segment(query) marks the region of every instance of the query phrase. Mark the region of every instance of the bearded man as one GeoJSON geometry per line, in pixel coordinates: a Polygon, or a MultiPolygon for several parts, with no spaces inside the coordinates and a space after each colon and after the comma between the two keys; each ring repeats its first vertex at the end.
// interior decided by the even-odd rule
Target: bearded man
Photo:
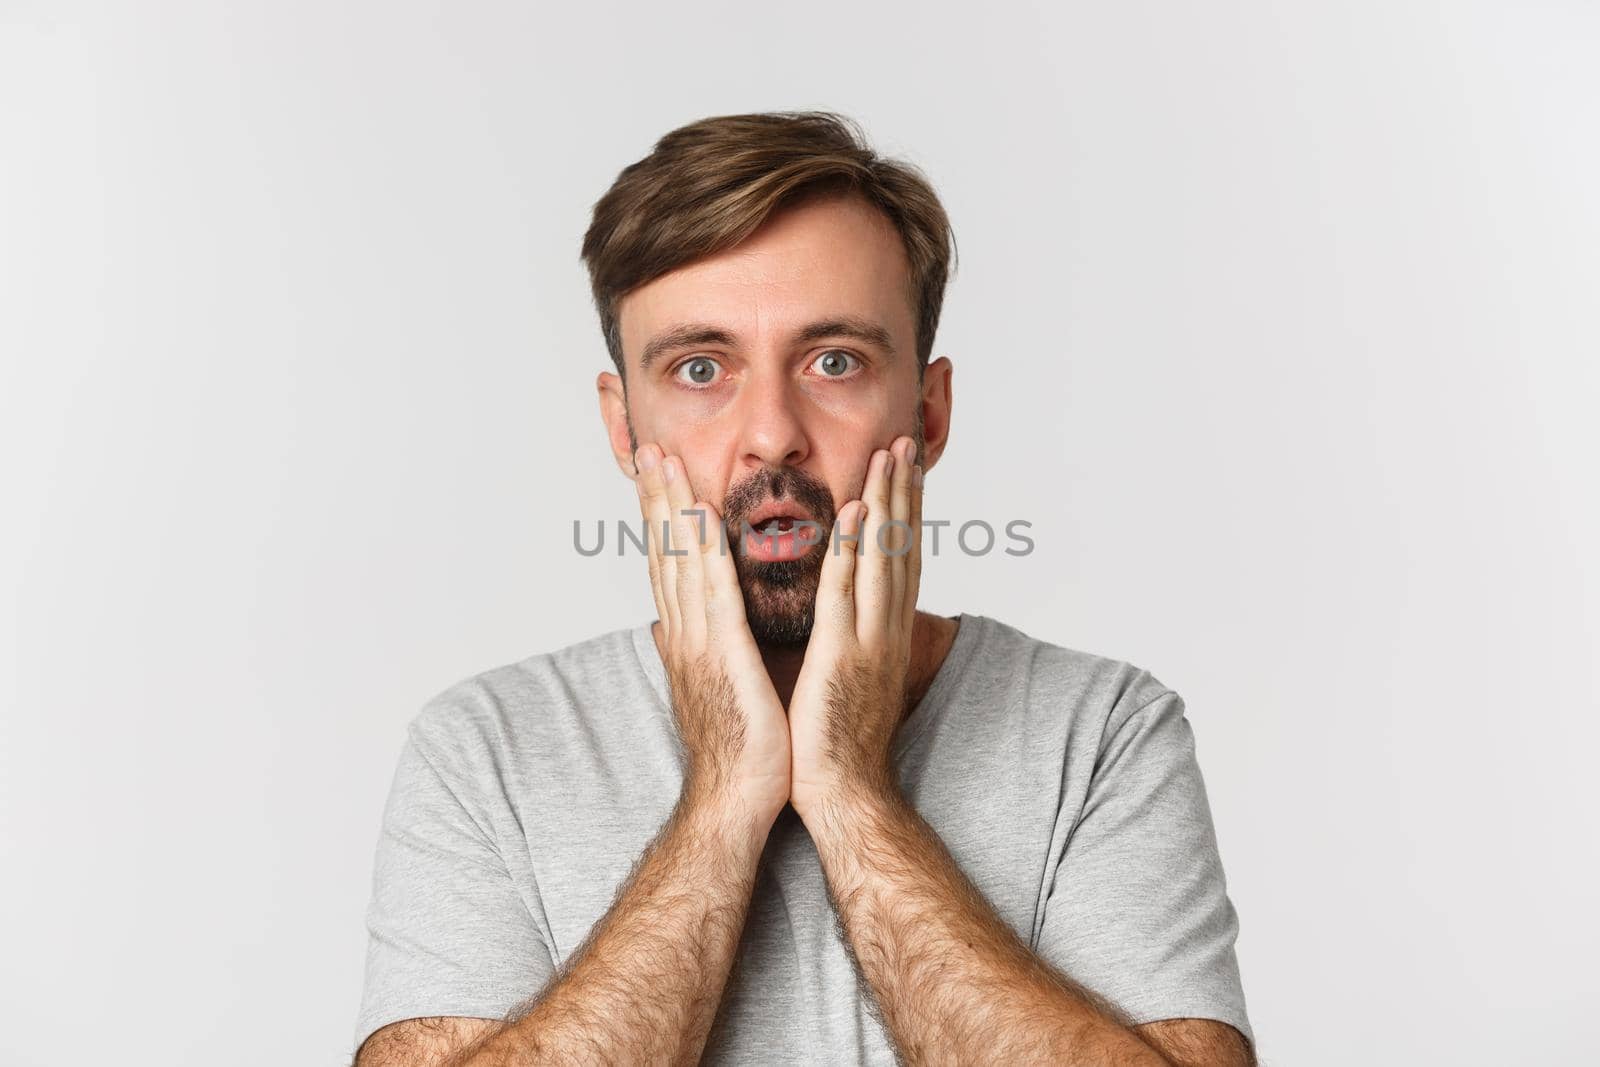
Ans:
{"type": "Polygon", "coordinates": [[[1234,949],[1238,931],[1182,698],[1141,667],[1048,643],[985,615],[918,611],[923,487],[951,439],[952,361],[930,356],[955,244],[944,209],[919,170],[874,154],[853,122],[826,112],[711,117],[668,133],[599,199],[582,248],[613,369],[598,375],[599,407],[618,468],[636,487],[657,618],[479,674],[442,692],[411,721],[378,839],[365,987],[356,1035],[359,1067],[565,1063],[1252,1064],[1251,1037],[1234,949]]]}

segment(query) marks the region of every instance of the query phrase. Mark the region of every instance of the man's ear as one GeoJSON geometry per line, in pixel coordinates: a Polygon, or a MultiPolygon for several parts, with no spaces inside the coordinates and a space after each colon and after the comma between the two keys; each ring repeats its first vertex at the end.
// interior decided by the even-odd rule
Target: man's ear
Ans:
{"type": "Polygon", "coordinates": [[[613,372],[601,372],[596,381],[601,417],[606,429],[608,441],[619,469],[631,480],[637,475],[629,434],[626,396],[621,378],[613,372]]]}
{"type": "Polygon", "coordinates": [[[922,406],[924,443],[922,464],[925,472],[932,469],[942,454],[948,441],[952,402],[952,383],[953,365],[947,356],[930,362],[924,371],[921,402],[922,406]]]}

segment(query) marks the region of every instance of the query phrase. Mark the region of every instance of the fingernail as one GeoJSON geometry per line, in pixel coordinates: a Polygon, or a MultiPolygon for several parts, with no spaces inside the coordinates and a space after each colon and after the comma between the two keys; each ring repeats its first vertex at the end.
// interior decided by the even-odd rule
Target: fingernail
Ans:
{"type": "Polygon", "coordinates": [[[663,463],[663,474],[666,482],[673,483],[676,478],[676,464],[673,459],[669,458],[663,463]]]}
{"type": "Polygon", "coordinates": [[[883,474],[885,478],[889,477],[893,473],[895,459],[892,450],[886,453],[886,458],[883,469],[883,474]]]}
{"type": "Polygon", "coordinates": [[[645,471],[649,471],[654,470],[657,464],[657,457],[654,449],[647,447],[640,449],[637,458],[638,466],[645,471]]]}

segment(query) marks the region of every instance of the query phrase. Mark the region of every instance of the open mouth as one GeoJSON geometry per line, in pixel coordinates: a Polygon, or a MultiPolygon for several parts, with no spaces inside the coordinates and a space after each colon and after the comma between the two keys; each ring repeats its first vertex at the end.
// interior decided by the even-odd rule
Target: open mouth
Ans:
{"type": "Polygon", "coordinates": [[[775,514],[770,513],[747,521],[750,532],[745,538],[745,554],[752,559],[769,562],[799,559],[822,539],[823,533],[816,522],[803,515],[789,514],[775,514]]]}

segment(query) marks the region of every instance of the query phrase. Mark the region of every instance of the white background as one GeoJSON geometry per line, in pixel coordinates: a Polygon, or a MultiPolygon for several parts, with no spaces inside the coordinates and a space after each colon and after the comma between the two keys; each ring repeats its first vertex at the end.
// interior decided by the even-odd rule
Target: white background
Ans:
{"type": "Polygon", "coordinates": [[[1239,959],[1267,1064],[1574,1062],[1592,1057],[1596,980],[1597,442],[1600,262],[1600,15],[1592,4],[1398,2],[896,6],[146,3],[4,4],[0,32],[0,446],[6,514],[0,529],[4,719],[0,743],[0,1062],[343,1065],[360,989],[372,848],[404,725],[428,697],[466,675],[652,616],[643,560],[575,555],[571,519],[636,515],[632,492],[607,455],[591,382],[607,364],[577,250],[593,201],[667,129],[708,114],[829,107],[859,118],[879,149],[923,166],[950,209],[961,257],[935,350],[956,363],[953,445],[929,480],[928,517],[1034,522],[1035,554],[929,561],[923,606],[991,615],[1045,639],[1144,665],[1186,697],[1242,928],[1239,959]]]}

